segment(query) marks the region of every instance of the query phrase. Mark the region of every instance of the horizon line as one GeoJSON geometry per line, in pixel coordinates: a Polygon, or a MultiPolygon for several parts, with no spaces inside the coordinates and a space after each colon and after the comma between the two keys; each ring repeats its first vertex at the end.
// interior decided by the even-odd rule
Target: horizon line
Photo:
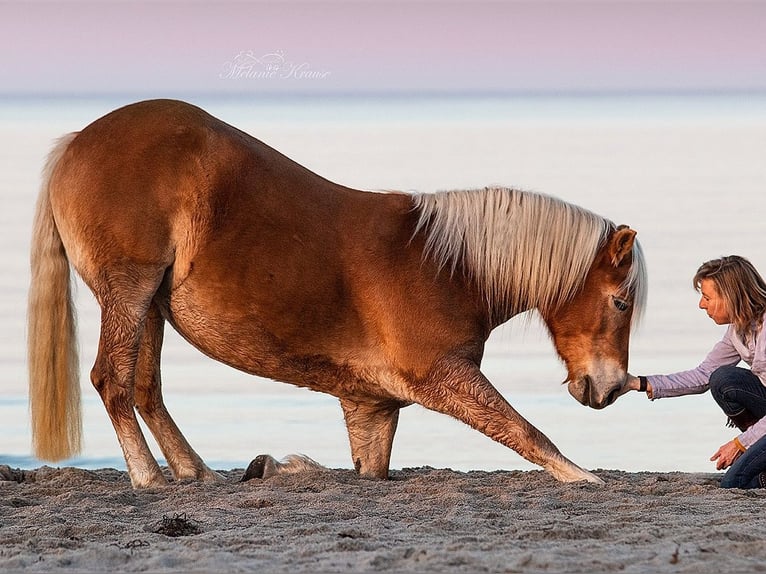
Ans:
{"type": "Polygon", "coordinates": [[[65,100],[70,99],[98,100],[130,97],[144,99],[156,99],[186,97],[223,100],[252,98],[259,100],[288,99],[395,99],[462,99],[473,98],[477,99],[548,98],[579,98],[660,97],[706,97],[747,96],[762,97],[766,96],[766,88],[745,88],[699,89],[599,89],[545,90],[407,90],[383,91],[378,90],[362,91],[355,90],[351,91],[283,92],[278,91],[258,92],[246,91],[225,93],[207,90],[192,90],[180,89],[176,90],[160,89],[154,93],[144,90],[86,91],[38,92],[34,91],[22,92],[0,92],[0,100],[34,99],[38,100],[59,99],[65,100]]]}

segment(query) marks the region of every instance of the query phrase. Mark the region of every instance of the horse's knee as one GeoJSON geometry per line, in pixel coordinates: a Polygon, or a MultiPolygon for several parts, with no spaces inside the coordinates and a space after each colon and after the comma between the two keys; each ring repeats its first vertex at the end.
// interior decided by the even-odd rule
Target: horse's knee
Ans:
{"type": "Polygon", "coordinates": [[[373,403],[359,402],[348,399],[341,399],[341,405],[343,409],[355,469],[360,476],[382,479],[387,479],[394,435],[397,427],[401,403],[395,402],[373,403]]]}
{"type": "Polygon", "coordinates": [[[389,463],[383,464],[366,464],[362,462],[361,458],[356,458],[354,461],[354,466],[358,475],[364,478],[383,480],[387,480],[389,477],[389,463]]]}

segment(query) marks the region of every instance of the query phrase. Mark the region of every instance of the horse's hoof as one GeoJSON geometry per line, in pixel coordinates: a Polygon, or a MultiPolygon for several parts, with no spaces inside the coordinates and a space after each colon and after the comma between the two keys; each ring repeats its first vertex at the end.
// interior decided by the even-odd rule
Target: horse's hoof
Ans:
{"type": "Polygon", "coordinates": [[[262,454],[253,459],[246,470],[240,481],[241,482],[245,482],[254,479],[260,479],[264,478],[267,464],[272,457],[268,455],[262,454]]]}

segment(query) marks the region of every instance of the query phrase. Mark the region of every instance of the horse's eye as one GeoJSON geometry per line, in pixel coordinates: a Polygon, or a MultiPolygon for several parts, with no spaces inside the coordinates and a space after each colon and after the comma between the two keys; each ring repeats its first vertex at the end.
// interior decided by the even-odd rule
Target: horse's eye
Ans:
{"type": "Polygon", "coordinates": [[[614,297],[613,300],[615,307],[621,312],[623,312],[627,310],[629,306],[628,302],[625,301],[621,299],[614,297]]]}

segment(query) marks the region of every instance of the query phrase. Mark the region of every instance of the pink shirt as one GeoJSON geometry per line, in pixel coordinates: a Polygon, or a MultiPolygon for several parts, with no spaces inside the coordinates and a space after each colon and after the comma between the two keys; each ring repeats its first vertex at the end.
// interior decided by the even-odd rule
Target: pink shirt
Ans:
{"type": "MultiPolygon", "coordinates": [[[[647,377],[652,389],[653,399],[703,393],[708,390],[710,375],[720,366],[735,366],[742,361],[749,365],[753,373],[758,377],[762,384],[766,387],[766,317],[754,340],[744,341],[736,334],[733,324],[729,326],[722,340],[716,344],[701,364],[696,368],[667,375],[653,375],[647,377]]],[[[765,416],[738,437],[742,445],[748,448],[766,434],[766,418],[765,416]]]]}

